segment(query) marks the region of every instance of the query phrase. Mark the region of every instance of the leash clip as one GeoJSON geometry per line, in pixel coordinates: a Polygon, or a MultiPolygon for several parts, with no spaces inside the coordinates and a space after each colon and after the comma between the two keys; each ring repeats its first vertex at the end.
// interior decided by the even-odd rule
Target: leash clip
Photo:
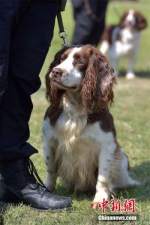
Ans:
{"type": "Polygon", "coordinates": [[[63,47],[67,47],[69,45],[66,38],[67,36],[67,32],[65,31],[62,19],[61,13],[59,10],[57,13],[57,17],[59,29],[59,37],[63,39],[64,45],[63,43],[63,47]]]}
{"type": "Polygon", "coordinates": [[[67,33],[64,29],[64,31],[60,31],[59,33],[59,37],[63,39],[64,45],[63,43],[63,47],[67,47],[69,45],[66,38],[67,37],[67,33]]]}

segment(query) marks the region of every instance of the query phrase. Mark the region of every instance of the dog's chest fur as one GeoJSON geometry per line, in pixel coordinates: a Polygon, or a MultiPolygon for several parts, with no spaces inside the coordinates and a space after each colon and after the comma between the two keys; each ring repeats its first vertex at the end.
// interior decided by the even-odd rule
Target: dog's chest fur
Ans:
{"type": "Polygon", "coordinates": [[[122,29],[120,32],[121,38],[121,42],[124,50],[129,51],[137,47],[138,47],[140,38],[140,33],[136,31],[131,31],[127,29],[122,29]]]}
{"type": "Polygon", "coordinates": [[[115,51],[119,56],[124,55],[134,54],[134,52],[138,47],[139,49],[140,34],[141,33],[135,30],[131,30],[125,28],[120,30],[119,31],[119,32],[116,31],[118,27],[116,27],[112,33],[112,43],[110,49],[110,53],[108,54],[114,54],[115,51]],[[116,37],[119,36],[119,38],[116,37]]]}
{"type": "Polygon", "coordinates": [[[84,115],[71,115],[67,113],[63,112],[60,116],[54,129],[56,133],[57,139],[57,143],[56,158],[59,162],[58,176],[60,176],[62,181],[65,186],[71,186],[78,190],[93,189],[95,188],[96,180],[97,177],[92,175],[97,172],[96,171],[98,167],[98,157],[100,150],[100,141],[96,139],[95,133],[100,131],[99,127],[100,127],[98,123],[93,126],[87,124],[87,115],[83,114],[84,115]]]}

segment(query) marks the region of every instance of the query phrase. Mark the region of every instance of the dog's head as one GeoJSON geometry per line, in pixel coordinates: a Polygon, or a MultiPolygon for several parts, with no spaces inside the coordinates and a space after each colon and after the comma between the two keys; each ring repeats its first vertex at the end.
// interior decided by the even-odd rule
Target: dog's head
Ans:
{"type": "Polygon", "coordinates": [[[46,96],[53,106],[59,106],[61,97],[64,93],[70,92],[74,94],[77,93],[81,96],[83,107],[89,112],[97,112],[104,108],[111,106],[113,102],[113,92],[112,88],[115,81],[114,72],[108,60],[99,50],[94,47],[90,45],[84,45],[86,46],[76,47],[72,46],[64,48],[57,53],[46,75],[46,96]]]}
{"type": "Polygon", "coordinates": [[[120,20],[120,26],[121,28],[125,28],[125,27],[132,30],[133,29],[141,30],[147,27],[147,22],[146,18],[140,13],[141,12],[135,11],[131,9],[131,10],[128,11],[124,13],[120,20]]]}

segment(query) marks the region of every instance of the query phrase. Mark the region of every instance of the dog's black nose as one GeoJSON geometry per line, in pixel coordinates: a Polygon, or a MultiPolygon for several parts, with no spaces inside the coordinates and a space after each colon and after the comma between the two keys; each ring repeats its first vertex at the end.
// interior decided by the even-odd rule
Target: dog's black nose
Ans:
{"type": "Polygon", "coordinates": [[[52,71],[53,76],[62,76],[63,72],[64,71],[60,68],[53,68],[52,71]]]}

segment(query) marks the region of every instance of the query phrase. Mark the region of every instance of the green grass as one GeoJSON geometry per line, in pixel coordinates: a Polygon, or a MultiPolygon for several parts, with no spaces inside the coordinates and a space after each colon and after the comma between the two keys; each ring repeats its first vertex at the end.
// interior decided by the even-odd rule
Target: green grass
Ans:
{"type": "MultiPolygon", "coordinates": [[[[118,139],[125,152],[130,157],[131,171],[131,176],[141,182],[141,186],[137,187],[127,188],[119,192],[115,200],[119,199],[123,202],[125,198],[135,198],[136,202],[136,214],[139,215],[139,222],[118,222],[117,224],[127,224],[148,225],[150,220],[150,58],[149,54],[150,44],[149,38],[150,34],[149,26],[145,31],[142,32],[141,47],[135,70],[136,74],[138,75],[137,79],[129,81],[124,78],[125,69],[127,64],[124,60],[120,62],[119,69],[122,76],[119,77],[118,82],[114,89],[115,95],[115,104],[111,109],[114,118],[117,131],[118,139]]],[[[51,224],[60,225],[64,224],[71,225],[93,225],[98,224],[97,218],[102,212],[90,209],[90,204],[94,196],[94,193],[89,194],[70,191],[61,187],[60,183],[58,182],[55,192],[56,194],[70,196],[73,200],[74,210],[71,212],[53,213],[49,212],[45,213],[39,213],[21,204],[18,206],[0,204],[1,209],[1,213],[3,213],[4,223],[6,225],[47,225],[51,224]]],[[[33,155],[32,159],[38,171],[41,178],[45,179],[45,168],[42,151],[41,126],[45,111],[48,105],[44,96],[45,91],[44,78],[46,72],[49,65],[52,60],[54,55],[61,47],[62,42],[57,35],[58,31],[57,24],[56,27],[52,46],[46,60],[41,73],[42,84],[41,89],[33,96],[34,110],[30,122],[31,136],[29,142],[39,149],[39,154],[33,155]]],[[[150,11],[150,3],[140,3],[130,2],[118,2],[110,3],[107,12],[107,23],[114,23],[118,21],[118,16],[115,9],[121,14],[125,9],[132,8],[137,9],[144,13],[147,18],[149,17],[149,25],[150,23],[150,19],[149,15],[150,11]]],[[[63,16],[65,28],[68,32],[68,41],[70,42],[74,25],[73,20],[71,6],[68,4],[65,12],[63,12],[63,16]]],[[[101,224],[112,225],[116,224],[115,222],[101,222],[101,224]]],[[[106,210],[109,214],[109,209],[106,210]]]]}

